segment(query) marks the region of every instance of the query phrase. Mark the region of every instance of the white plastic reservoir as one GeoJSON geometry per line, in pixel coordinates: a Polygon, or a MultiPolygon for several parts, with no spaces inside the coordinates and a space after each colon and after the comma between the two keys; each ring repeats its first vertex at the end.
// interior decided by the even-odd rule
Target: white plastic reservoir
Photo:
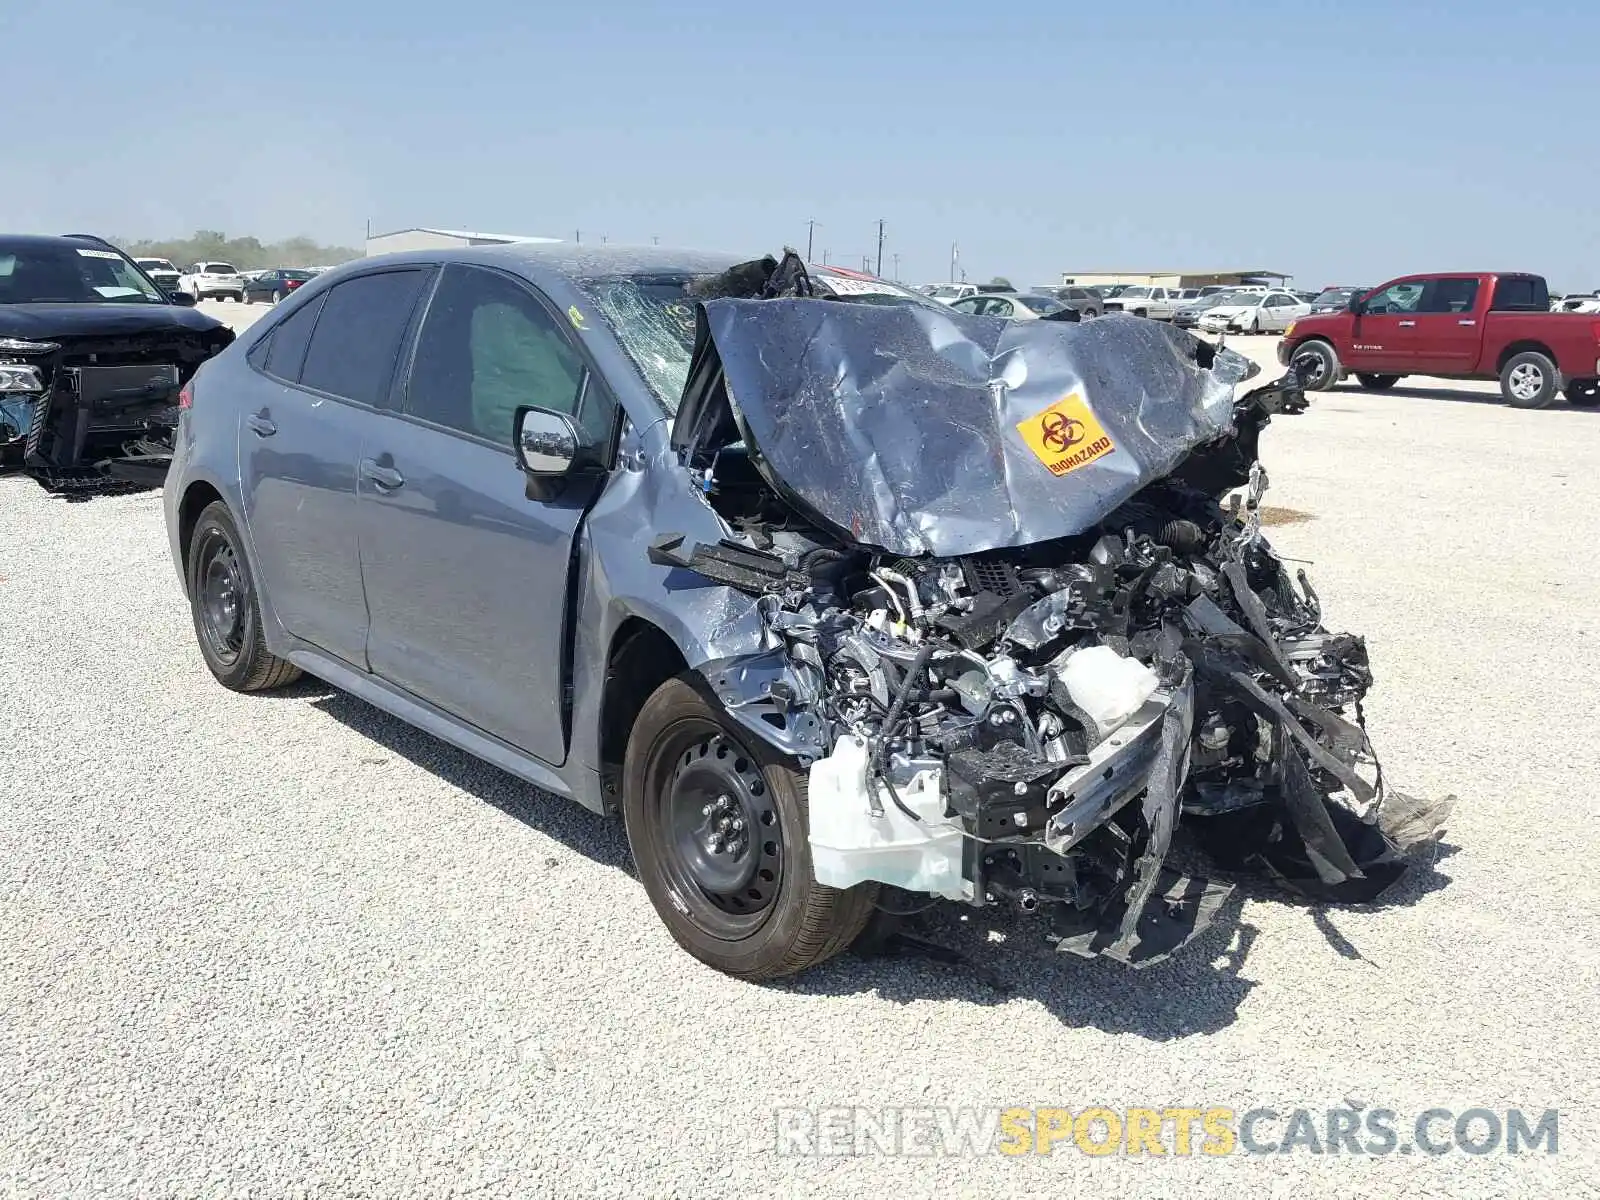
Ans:
{"type": "Polygon", "coordinates": [[[971,898],[971,883],[962,878],[962,833],[944,816],[943,771],[936,767],[917,771],[908,783],[895,785],[901,801],[922,820],[912,820],[895,805],[879,779],[869,784],[882,804],[883,816],[874,818],[870,810],[868,771],[869,751],[865,740],[849,734],[839,740],[830,755],[813,763],[809,775],[810,842],[815,876],[823,884],[842,889],[871,879],[912,891],[959,899],[971,898]]]}

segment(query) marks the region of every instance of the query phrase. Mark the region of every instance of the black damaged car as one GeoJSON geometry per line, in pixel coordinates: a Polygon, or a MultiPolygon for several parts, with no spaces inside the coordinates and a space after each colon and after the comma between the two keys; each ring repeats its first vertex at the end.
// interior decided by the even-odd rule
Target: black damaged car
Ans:
{"type": "Polygon", "coordinates": [[[233,342],[233,332],[215,319],[194,310],[192,299],[163,292],[132,259],[104,240],[87,235],[47,236],[0,235],[0,469],[23,469],[51,492],[80,494],[160,485],[169,464],[181,389],[199,365],[233,342]]]}

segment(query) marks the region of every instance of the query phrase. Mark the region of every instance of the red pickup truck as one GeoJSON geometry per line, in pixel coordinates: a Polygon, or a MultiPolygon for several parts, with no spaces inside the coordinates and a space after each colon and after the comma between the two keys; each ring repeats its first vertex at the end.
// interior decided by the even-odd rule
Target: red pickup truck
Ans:
{"type": "Polygon", "coordinates": [[[1546,280],[1530,274],[1444,273],[1404,277],[1352,296],[1345,311],[1300,318],[1288,327],[1278,347],[1279,362],[1301,364],[1312,389],[1325,389],[1352,373],[1365,389],[1388,390],[1407,374],[1499,380],[1504,397],[1514,406],[1537,409],[1551,404],[1562,389],[1570,403],[1586,408],[1600,404],[1600,320],[1592,315],[1550,312],[1546,280]]]}

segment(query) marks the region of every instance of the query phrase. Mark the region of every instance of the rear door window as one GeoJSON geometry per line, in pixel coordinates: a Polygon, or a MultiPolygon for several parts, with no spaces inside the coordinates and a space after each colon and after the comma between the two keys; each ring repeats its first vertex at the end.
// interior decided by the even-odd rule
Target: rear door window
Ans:
{"type": "Polygon", "coordinates": [[[378,406],[387,394],[402,342],[428,273],[421,270],[400,270],[356,277],[334,286],[327,294],[305,357],[299,380],[305,386],[365,405],[378,406]]]}
{"type": "Polygon", "coordinates": [[[1480,282],[1474,278],[1440,278],[1427,281],[1420,304],[1416,310],[1420,313],[1467,313],[1473,311],[1480,282]]]}
{"type": "Polygon", "coordinates": [[[325,299],[324,295],[297,309],[276,327],[270,335],[262,369],[267,373],[287,382],[298,382],[300,374],[317,316],[325,299]]]}
{"type": "Polygon", "coordinates": [[[549,312],[527,288],[496,272],[452,264],[447,268],[424,319],[406,392],[405,411],[419,419],[511,448],[515,411],[522,405],[535,406],[575,416],[593,432],[603,414],[578,413],[585,369],[581,358],[549,312]]]}

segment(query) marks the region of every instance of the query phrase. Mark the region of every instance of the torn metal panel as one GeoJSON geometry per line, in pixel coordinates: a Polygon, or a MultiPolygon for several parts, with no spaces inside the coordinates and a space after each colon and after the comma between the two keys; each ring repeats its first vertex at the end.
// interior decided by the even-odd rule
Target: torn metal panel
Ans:
{"type": "Polygon", "coordinates": [[[674,434],[675,445],[696,463],[741,438],[768,483],[833,534],[890,554],[946,557],[1031,544],[1082,533],[1134,493],[1172,471],[1194,448],[1233,431],[1233,388],[1256,370],[1246,359],[1168,326],[1135,318],[1112,318],[1079,326],[1045,322],[1006,322],[913,305],[871,306],[802,299],[716,299],[702,308],[702,331],[674,434]]]}

